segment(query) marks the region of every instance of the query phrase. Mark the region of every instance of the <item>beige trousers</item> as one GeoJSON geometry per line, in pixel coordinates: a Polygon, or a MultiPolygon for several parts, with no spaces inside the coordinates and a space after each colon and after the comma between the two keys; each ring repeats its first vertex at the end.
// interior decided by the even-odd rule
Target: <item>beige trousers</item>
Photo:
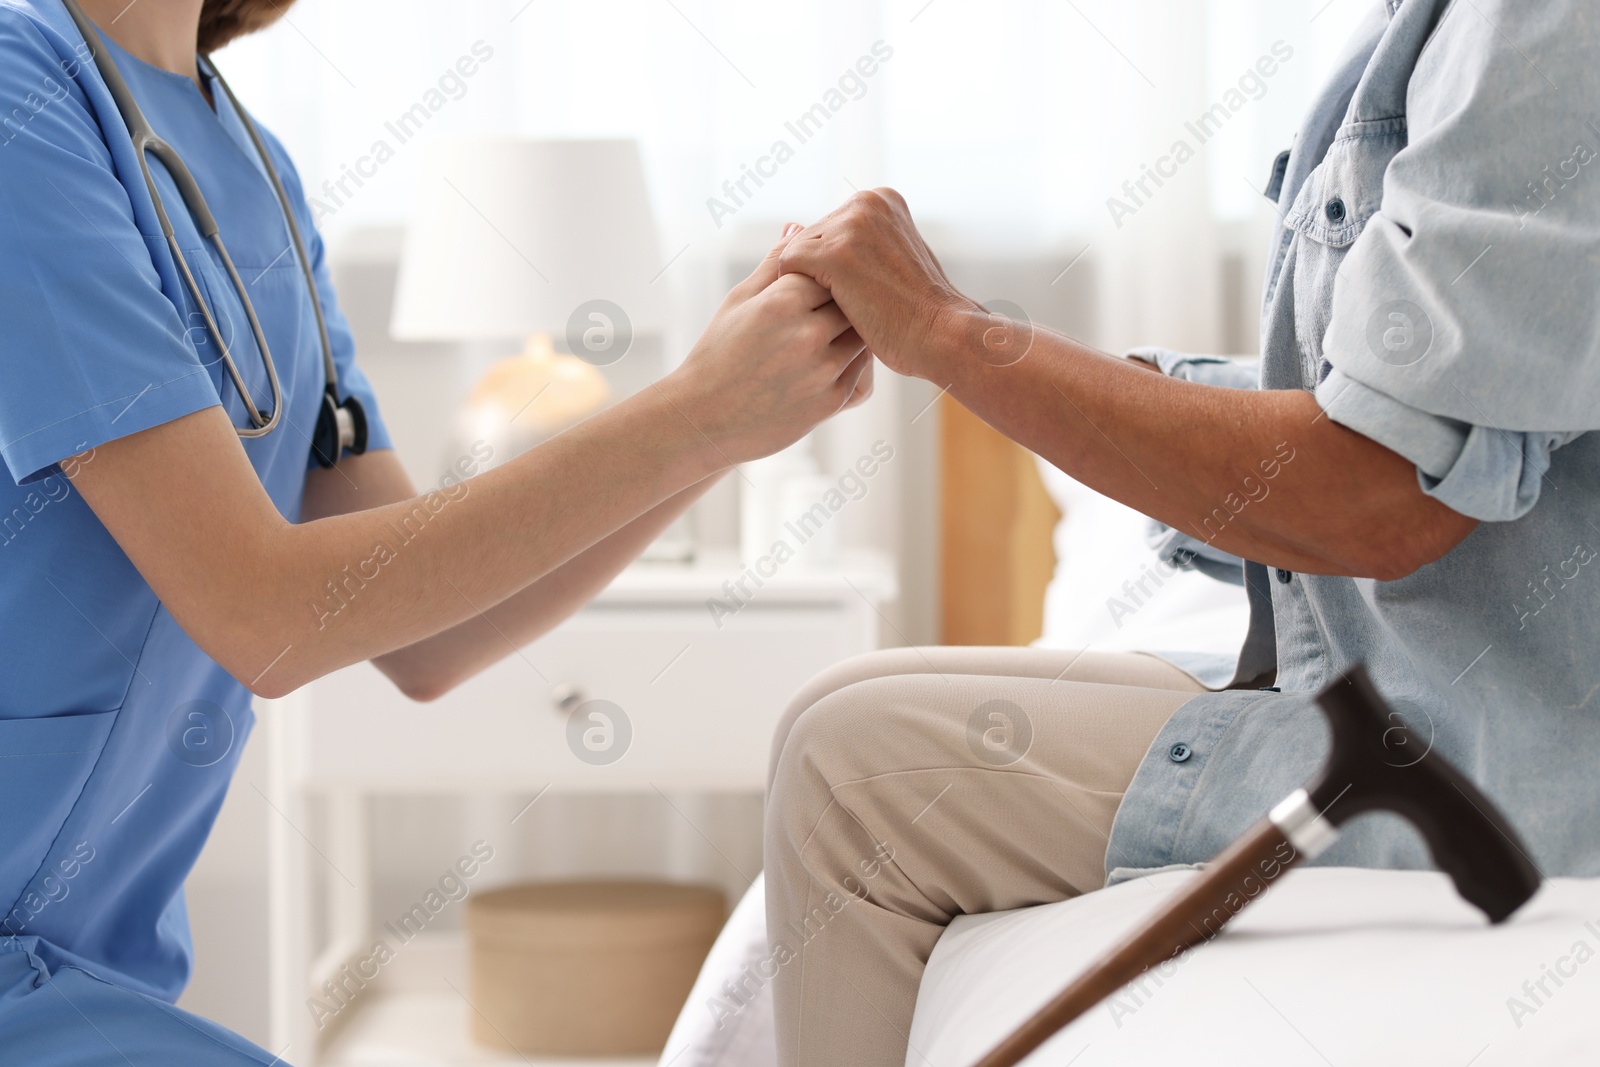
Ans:
{"type": "Polygon", "coordinates": [[[1075,653],[1023,648],[895,649],[846,661],[813,680],[796,696],[775,738],[765,836],[769,942],[774,955],[778,1054],[780,1067],[893,1067],[924,1062],[907,1041],[921,973],[943,928],[954,917],[1060,900],[1103,886],[1110,828],[1121,798],[1150,744],[1173,712],[1202,687],[1185,673],[1153,657],[1135,654],[1075,653]]]}

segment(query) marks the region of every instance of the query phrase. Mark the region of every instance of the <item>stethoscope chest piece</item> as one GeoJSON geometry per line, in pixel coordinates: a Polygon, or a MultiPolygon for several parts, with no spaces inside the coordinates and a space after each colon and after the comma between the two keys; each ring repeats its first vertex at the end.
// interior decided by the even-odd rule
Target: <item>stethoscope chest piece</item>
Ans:
{"type": "Polygon", "coordinates": [[[368,422],[364,407],[357,398],[351,397],[340,404],[333,389],[329,387],[322,395],[318,417],[312,440],[312,448],[315,461],[323,468],[334,467],[345,451],[359,456],[366,451],[368,442],[368,422]]]}

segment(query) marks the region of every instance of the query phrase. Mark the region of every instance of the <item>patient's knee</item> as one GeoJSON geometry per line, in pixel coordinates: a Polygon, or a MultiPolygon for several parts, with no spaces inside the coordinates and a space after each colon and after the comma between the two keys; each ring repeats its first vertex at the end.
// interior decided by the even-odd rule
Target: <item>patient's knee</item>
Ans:
{"type": "Polygon", "coordinates": [[[775,762],[772,790],[776,794],[781,784],[803,778],[815,788],[866,779],[903,769],[922,760],[945,760],[950,746],[946,711],[928,693],[920,676],[897,675],[868,678],[827,694],[794,717],[775,762]]]}
{"type": "Polygon", "coordinates": [[[878,854],[878,842],[850,817],[827,824],[827,832],[820,832],[837,785],[869,778],[893,766],[894,731],[883,695],[894,679],[875,679],[827,695],[795,718],[777,763],[767,807],[767,845],[797,854],[804,851],[814,875],[837,886],[864,856],[878,864],[893,857],[878,854]]]}
{"type": "Polygon", "coordinates": [[[909,666],[907,657],[914,649],[888,649],[862,654],[846,659],[819,673],[807,682],[794,694],[775,727],[769,764],[769,784],[799,719],[837,693],[869,680],[900,675],[906,672],[909,666]]]}
{"type": "Polygon", "coordinates": [[[790,721],[778,753],[775,782],[799,773],[833,779],[841,756],[860,745],[863,734],[869,731],[873,705],[861,699],[856,690],[868,687],[859,685],[831,692],[799,711],[790,721]]]}

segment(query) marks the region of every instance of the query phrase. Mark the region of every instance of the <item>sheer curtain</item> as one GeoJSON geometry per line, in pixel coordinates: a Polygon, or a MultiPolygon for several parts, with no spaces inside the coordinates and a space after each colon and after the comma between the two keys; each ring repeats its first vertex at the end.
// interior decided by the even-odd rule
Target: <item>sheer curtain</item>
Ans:
{"type": "Polygon", "coordinates": [[[1055,255],[1062,269],[1087,248],[1082,264],[1105,268],[1103,343],[1132,343],[1175,329],[1175,343],[1214,344],[1216,301],[1206,279],[1223,228],[1262,219],[1258,189],[1273,153],[1288,143],[1300,110],[1353,21],[1373,0],[810,0],[806,3],[756,4],[741,0],[299,0],[279,27],[227,49],[218,60],[249,104],[290,146],[332,239],[354,227],[404,221],[424,142],[452,132],[512,132],[541,136],[631,136],[644,144],[666,256],[682,253],[669,272],[688,320],[699,322],[720,294],[728,263],[765,244],[781,221],[815,219],[857,188],[893,183],[932,232],[987,251],[1055,255]],[[1236,98],[1244,101],[1204,145],[1185,129],[1274,51],[1293,53],[1236,98]],[[1182,138],[1196,153],[1138,204],[1126,192],[1182,138]],[[737,205],[725,190],[780,142],[794,153],[737,205]],[[802,144],[787,125],[830,96],[844,103],[802,144]],[[390,126],[409,111],[441,102],[410,139],[398,144],[390,126]],[[380,143],[390,143],[393,156],[359,166],[380,143]],[[470,77],[455,70],[462,57],[474,57],[470,77]],[[1135,210],[1116,219],[1112,196],[1135,210]]]}

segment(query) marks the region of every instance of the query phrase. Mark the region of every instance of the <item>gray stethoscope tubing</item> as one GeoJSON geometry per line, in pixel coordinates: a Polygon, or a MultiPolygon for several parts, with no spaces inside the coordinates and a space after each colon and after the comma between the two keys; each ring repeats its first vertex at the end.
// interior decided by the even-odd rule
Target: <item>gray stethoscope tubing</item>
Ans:
{"type": "MultiPolygon", "coordinates": [[[[252,426],[234,428],[244,438],[264,437],[277,427],[282,413],[282,389],[275,364],[252,301],[220,235],[220,228],[195,179],[177,152],[154,132],[110,55],[98,28],[83,12],[75,0],[62,0],[86,41],[101,40],[102,47],[94,51],[94,61],[127,127],[165,239],[194,302],[200,310],[208,335],[218,348],[228,374],[245,405],[252,426]],[[180,247],[147,161],[152,154],[165,166],[200,233],[217,251],[243,308],[264,363],[272,396],[271,414],[262,413],[250,393],[180,247]]],[[[278,200],[308,290],[318,330],[326,381],[324,419],[331,411],[338,440],[330,455],[335,460],[345,447],[357,452],[365,450],[365,418],[356,400],[338,402],[337,372],[326,322],[307,251],[286,190],[256,126],[208,57],[201,57],[206,71],[218,84],[244,126],[278,200]]],[[[320,441],[316,441],[319,461],[325,460],[320,441]]]]}

